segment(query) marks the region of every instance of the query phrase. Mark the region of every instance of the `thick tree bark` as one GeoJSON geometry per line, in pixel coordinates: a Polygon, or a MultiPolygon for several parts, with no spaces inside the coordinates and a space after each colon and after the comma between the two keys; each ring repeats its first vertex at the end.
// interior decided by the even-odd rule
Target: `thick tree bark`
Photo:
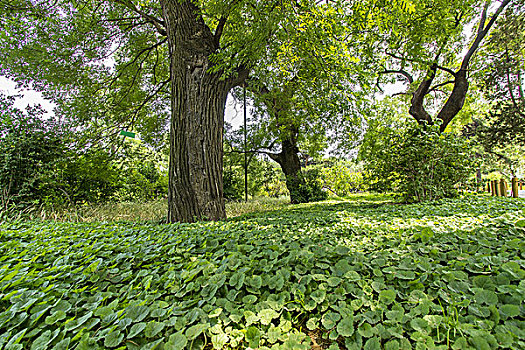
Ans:
{"type": "Polygon", "coordinates": [[[295,204],[303,202],[309,202],[308,194],[304,192],[306,188],[306,184],[301,171],[301,163],[298,155],[299,151],[297,144],[297,136],[298,130],[294,129],[289,133],[289,137],[282,141],[282,149],[280,153],[274,154],[268,154],[270,158],[278,163],[286,177],[286,186],[290,193],[290,200],[292,204],[295,204]]]}
{"type": "Polygon", "coordinates": [[[213,35],[200,16],[197,8],[192,1],[161,0],[169,45],[172,97],[171,96],[172,112],[170,127],[170,154],[168,208],[168,222],[193,222],[197,220],[219,220],[226,217],[223,195],[223,134],[224,112],[228,92],[234,84],[233,80],[221,79],[221,73],[209,73],[212,64],[209,60],[210,55],[218,49],[218,38],[213,35]]]}

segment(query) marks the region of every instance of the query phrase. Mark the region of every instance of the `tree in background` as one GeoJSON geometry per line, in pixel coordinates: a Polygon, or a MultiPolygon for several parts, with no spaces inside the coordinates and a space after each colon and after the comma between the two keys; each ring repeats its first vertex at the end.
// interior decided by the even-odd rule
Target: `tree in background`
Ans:
{"type": "Polygon", "coordinates": [[[66,149],[62,141],[65,136],[53,119],[46,120],[42,118],[44,112],[39,106],[29,107],[24,111],[14,107],[16,96],[7,96],[0,93],[0,197],[2,210],[6,210],[12,205],[19,203],[33,204],[46,196],[45,179],[48,172],[53,171],[57,163],[63,156],[66,149]]]}
{"type": "Polygon", "coordinates": [[[419,1],[414,4],[413,11],[409,16],[399,15],[392,19],[392,25],[383,42],[385,54],[388,59],[384,61],[381,80],[388,74],[395,74],[408,84],[409,88],[405,94],[410,97],[409,114],[421,125],[433,125],[439,120],[439,128],[442,133],[456,115],[461,111],[468,93],[472,59],[480,47],[483,41],[507,6],[511,1],[486,1],[471,0],[467,1],[455,1],[437,2],[419,1]],[[464,37],[465,28],[473,21],[477,21],[473,39],[468,41],[464,37]],[[413,78],[416,73],[419,77],[413,78]]]}
{"type": "MultiPolygon", "coordinates": [[[[264,153],[277,163],[283,171],[292,203],[307,202],[324,198],[324,193],[309,187],[308,182],[317,187],[316,182],[311,179],[315,172],[303,174],[301,156],[305,158],[320,156],[328,147],[329,142],[333,148],[340,140],[356,139],[362,129],[362,115],[366,109],[368,92],[366,84],[371,76],[364,70],[368,64],[360,50],[367,49],[367,42],[362,30],[369,24],[357,15],[349,22],[347,14],[364,7],[363,3],[346,2],[335,2],[332,6],[321,6],[312,12],[305,8],[300,8],[300,16],[289,22],[283,34],[274,44],[281,47],[277,57],[268,56],[263,63],[253,69],[245,83],[250,99],[254,101],[256,111],[251,118],[249,153],[264,153]]],[[[243,92],[238,88],[236,95],[240,97],[243,92]]]]}
{"type": "Polygon", "coordinates": [[[521,2],[510,7],[506,14],[498,22],[499,26],[495,29],[488,41],[486,47],[483,51],[485,74],[483,81],[483,91],[486,98],[490,103],[490,108],[487,114],[487,120],[477,118],[476,132],[484,147],[487,152],[504,157],[503,153],[506,146],[525,146],[525,96],[524,92],[525,78],[525,3],[521,2]]]}

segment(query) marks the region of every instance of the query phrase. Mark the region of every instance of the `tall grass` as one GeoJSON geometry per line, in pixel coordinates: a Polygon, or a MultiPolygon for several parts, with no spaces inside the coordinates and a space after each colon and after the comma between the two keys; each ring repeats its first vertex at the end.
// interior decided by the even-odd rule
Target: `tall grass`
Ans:
{"type": "MultiPolygon", "coordinates": [[[[93,222],[126,221],[136,222],[141,221],[166,222],[167,214],[167,204],[165,200],[158,200],[146,202],[128,202],[97,204],[86,204],[79,206],[36,206],[19,211],[13,208],[7,213],[3,215],[12,219],[45,220],[64,222],[93,222]]],[[[246,202],[227,202],[226,209],[228,218],[236,217],[247,213],[268,211],[281,209],[289,203],[289,198],[285,197],[275,198],[264,198],[253,198],[246,202]]]]}

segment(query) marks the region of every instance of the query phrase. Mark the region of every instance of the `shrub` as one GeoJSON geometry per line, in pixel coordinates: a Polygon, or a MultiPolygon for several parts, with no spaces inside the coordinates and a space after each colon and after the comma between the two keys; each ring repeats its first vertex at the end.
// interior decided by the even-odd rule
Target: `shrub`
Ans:
{"type": "Polygon", "coordinates": [[[302,179],[287,177],[287,186],[290,191],[293,191],[294,195],[292,199],[292,204],[314,202],[324,200],[328,198],[328,193],[323,190],[323,183],[318,169],[311,168],[305,170],[299,175],[302,179]]]}
{"type": "Polygon", "coordinates": [[[361,151],[360,157],[364,160],[368,180],[372,189],[383,191],[395,191],[401,193],[406,201],[421,201],[452,197],[457,194],[456,184],[467,179],[473,168],[475,158],[470,149],[469,141],[451,133],[439,133],[439,125],[427,126],[423,127],[413,124],[404,129],[383,128],[381,133],[376,132],[365,138],[361,151]]]}
{"type": "Polygon", "coordinates": [[[342,197],[351,195],[353,193],[365,191],[367,187],[362,171],[356,169],[351,162],[338,161],[328,167],[324,167],[320,169],[323,186],[336,195],[342,197]]]}

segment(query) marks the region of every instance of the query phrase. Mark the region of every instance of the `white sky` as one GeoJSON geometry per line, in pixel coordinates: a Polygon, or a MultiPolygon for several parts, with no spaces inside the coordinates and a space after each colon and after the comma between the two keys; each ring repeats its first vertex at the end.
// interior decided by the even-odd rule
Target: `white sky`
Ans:
{"type": "MultiPolygon", "coordinates": [[[[15,107],[20,109],[24,109],[29,105],[34,105],[39,104],[46,110],[47,114],[51,115],[55,106],[53,103],[43,97],[41,93],[30,89],[16,89],[16,83],[10,79],[0,76],[0,91],[7,95],[13,95],[20,94],[24,96],[16,100],[15,107]]],[[[238,129],[243,123],[243,105],[238,103],[236,105],[233,98],[229,96],[227,101],[225,115],[225,120],[233,125],[234,129],[238,129]]]]}
{"type": "Polygon", "coordinates": [[[0,76],[0,91],[7,95],[14,95],[18,94],[25,95],[21,98],[17,99],[14,106],[20,109],[25,109],[29,105],[34,105],[39,104],[46,110],[48,114],[52,114],[53,109],[55,105],[49,101],[43,98],[42,94],[33,90],[27,89],[17,89],[15,82],[7,78],[0,76]]]}

